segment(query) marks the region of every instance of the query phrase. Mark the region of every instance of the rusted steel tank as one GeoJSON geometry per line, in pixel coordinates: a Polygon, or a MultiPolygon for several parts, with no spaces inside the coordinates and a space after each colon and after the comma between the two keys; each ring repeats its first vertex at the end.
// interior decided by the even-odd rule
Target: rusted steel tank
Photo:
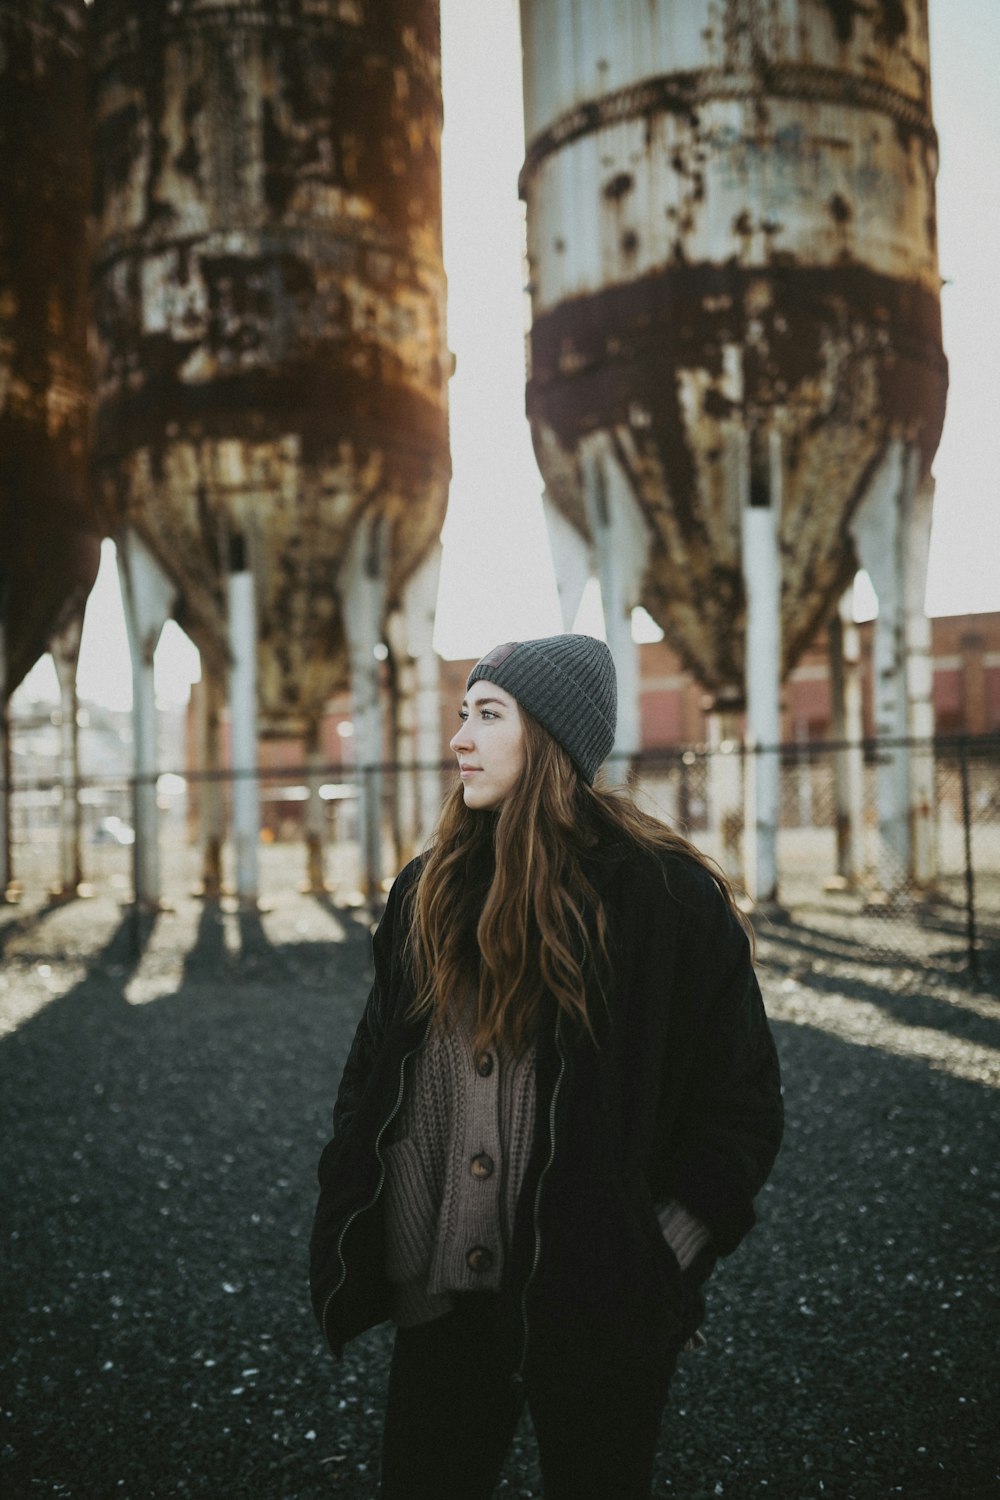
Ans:
{"type": "Polygon", "coordinates": [[[782,672],[794,663],[856,567],[847,526],[892,438],[917,448],[925,472],[939,442],[948,380],[941,336],[935,218],[936,137],[931,120],[926,0],[691,0],[619,5],[612,0],[521,0],[527,148],[523,174],[533,317],[527,402],[536,452],[552,501],[584,533],[581,450],[602,433],[644,515],[650,541],[640,600],[664,628],[705,687],[732,700],[743,689],[745,600],[740,558],[740,508],[766,462],[768,431],[782,434],[782,672]]]}
{"type": "Polygon", "coordinates": [[[12,690],[44,651],[54,630],[81,612],[99,566],[99,536],[90,512],[87,473],[88,395],[86,353],[88,166],[86,12],[83,0],[0,0],[0,610],[6,625],[7,691],[12,690]]]}
{"type": "Polygon", "coordinates": [[[96,463],[100,503],[110,528],[133,528],[179,588],[178,617],[212,665],[225,660],[224,578],[232,545],[244,548],[257,579],[260,706],[273,725],[310,717],[346,680],[348,669],[337,575],[359,518],[375,509],[387,520],[390,603],[440,533],[450,472],[446,396],[445,282],[441,260],[439,15],[437,0],[97,0],[94,6],[96,463]]]}

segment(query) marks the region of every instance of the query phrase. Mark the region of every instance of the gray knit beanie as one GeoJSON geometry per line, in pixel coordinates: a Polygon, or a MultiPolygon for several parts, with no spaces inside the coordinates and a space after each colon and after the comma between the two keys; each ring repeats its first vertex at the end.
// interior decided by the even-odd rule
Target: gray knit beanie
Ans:
{"type": "Polygon", "coordinates": [[[597,771],[612,749],[616,732],[617,696],[616,675],[612,656],[606,644],[587,635],[563,634],[552,637],[500,645],[483,657],[470,672],[466,687],[483,678],[506,690],[567,752],[588,783],[592,783],[597,771]]]}

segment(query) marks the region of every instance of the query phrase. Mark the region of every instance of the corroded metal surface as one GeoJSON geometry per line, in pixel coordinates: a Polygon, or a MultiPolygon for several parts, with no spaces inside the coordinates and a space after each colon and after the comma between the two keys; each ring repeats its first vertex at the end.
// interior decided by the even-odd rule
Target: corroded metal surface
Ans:
{"type": "Polygon", "coordinates": [[[86,224],[89,175],[86,118],[86,29],[84,0],[0,0],[0,604],[7,622],[8,689],[13,689],[47,647],[50,635],[82,609],[97,572],[100,542],[88,508],[87,466],[86,289],[86,224]]]}
{"type": "Polygon", "coordinates": [[[347,676],[338,572],[360,516],[374,509],[387,519],[390,603],[440,532],[449,478],[446,390],[451,359],[446,348],[440,214],[440,78],[438,0],[152,0],[98,0],[94,7],[96,102],[94,315],[98,397],[96,443],[100,503],[111,527],[134,526],[181,589],[181,622],[217,667],[224,659],[223,581],[230,541],[245,543],[257,578],[260,621],[260,699],[272,722],[312,715],[347,676]]]}
{"type": "Polygon", "coordinates": [[[646,517],[652,544],[642,599],[707,688],[730,698],[742,689],[744,597],[740,561],[741,476],[753,476],[753,432],[777,428],[783,435],[783,672],[793,664],[856,566],[847,527],[873,470],[893,437],[915,444],[929,468],[943,420],[947,375],[941,344],[934,187],[938,151],[930,113],[926,0],[887,0],[862,6],[830,0],[699,0],[620,7],[607,0],[522,0],[527,150],[521,190],[527,202],[532,322],[527,402],[538,459],[555,503],[585,532],[581,447],[603,432],[646,517]]]}

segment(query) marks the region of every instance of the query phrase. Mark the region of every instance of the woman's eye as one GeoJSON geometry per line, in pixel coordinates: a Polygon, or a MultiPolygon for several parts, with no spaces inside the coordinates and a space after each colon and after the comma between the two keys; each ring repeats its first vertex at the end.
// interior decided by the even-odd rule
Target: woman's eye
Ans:
{"type": "Polygon", "coordinates": [[[481,717],[484,719],[494,719],[498,717],[495,711],[484,709],[481,713],[481,717]]]}
{"type": "Polygon", "coordinates": [[[458,717],[460,721],[465,722],[468,718],[468,710],[464,709],[458,709],[458,717]]]}

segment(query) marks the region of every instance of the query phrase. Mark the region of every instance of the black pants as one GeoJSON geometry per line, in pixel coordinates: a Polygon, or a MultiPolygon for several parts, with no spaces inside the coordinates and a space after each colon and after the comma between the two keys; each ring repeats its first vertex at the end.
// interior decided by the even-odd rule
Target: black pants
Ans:
{"type": "Polygon", "coordinates": [[[546,1500],[650,1500],[656,1446],[671,1370],[639,1374],[635,1365],[619,1372],[586,1369],[582,1361],[566,1362],[540,1340],[534,1340],[523,1387],[513,1383],[501,1349],[492,1297],[464,1298],[452,1314],[415,1328],[398,1330],[390,1372],[382,1458],[382,1500],[488,1500],[492,1496],[526,1399],[537,1439],[546,1500]]]}

